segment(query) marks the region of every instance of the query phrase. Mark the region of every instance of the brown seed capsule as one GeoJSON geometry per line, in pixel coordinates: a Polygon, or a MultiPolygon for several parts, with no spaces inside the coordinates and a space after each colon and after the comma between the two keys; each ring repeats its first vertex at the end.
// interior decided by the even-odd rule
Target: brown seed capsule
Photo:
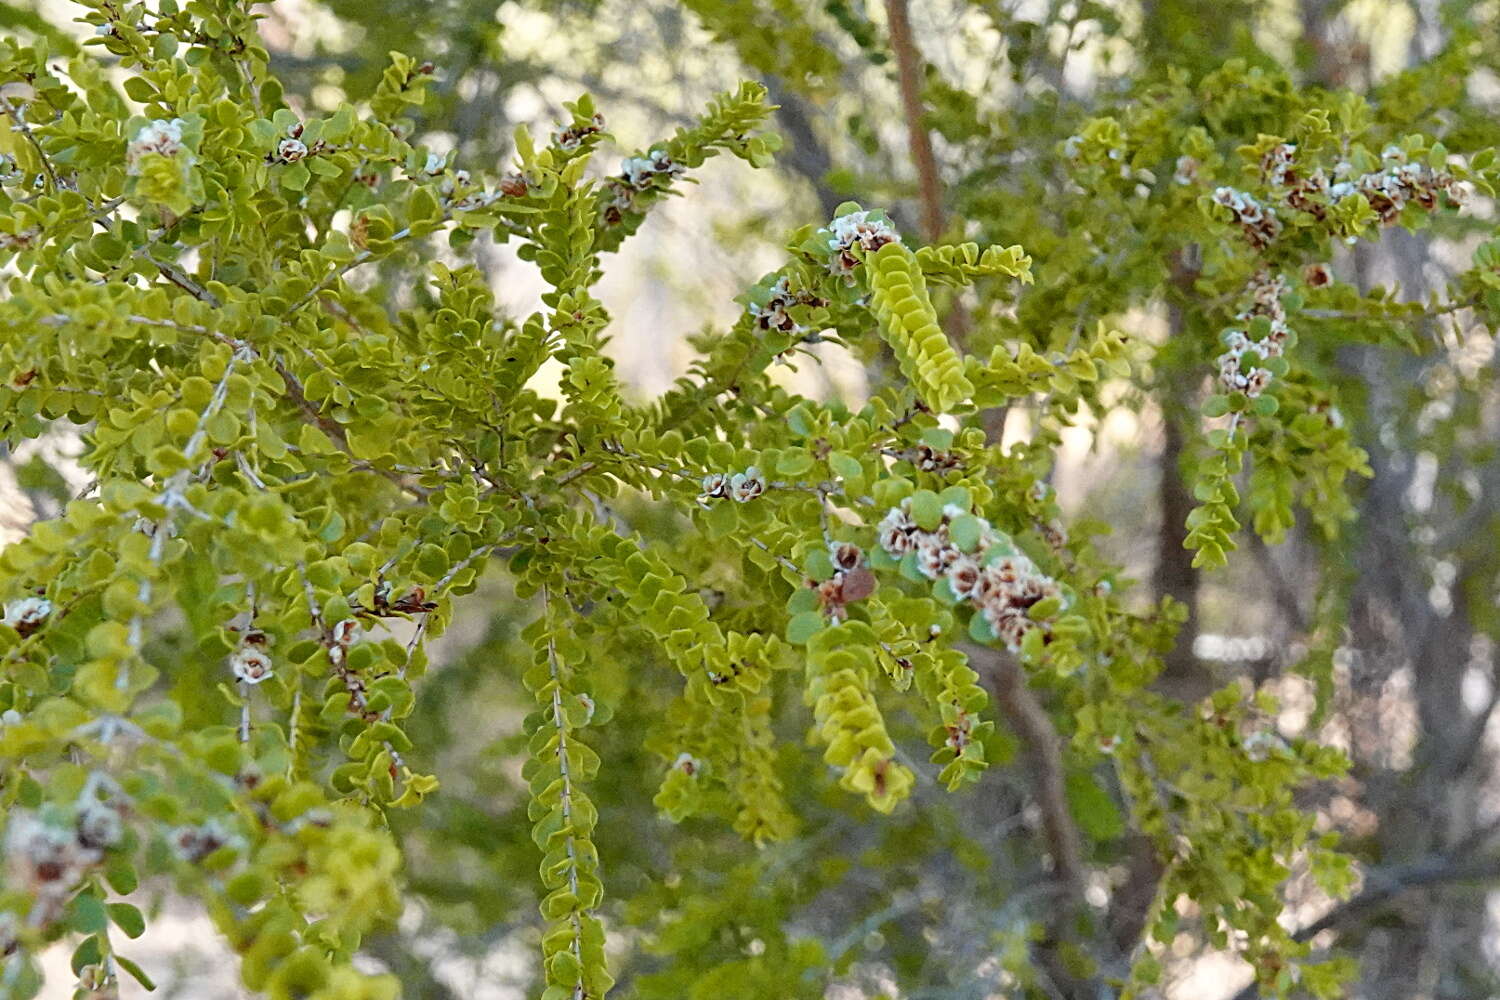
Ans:
{"type": "Polygon", "coordinates": [[[839,574],[843,577],[841,589],[844,603],[864,600],[874,593],[878,585],[876,577],[868,568],[860,567],[839,574]]]}

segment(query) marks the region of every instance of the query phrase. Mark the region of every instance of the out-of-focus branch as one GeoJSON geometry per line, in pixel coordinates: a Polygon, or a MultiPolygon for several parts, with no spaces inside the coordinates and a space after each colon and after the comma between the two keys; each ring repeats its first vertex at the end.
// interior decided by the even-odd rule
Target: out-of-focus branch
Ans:
{"type": "Polygon", "coordinates": [[[1053,862],[1054,875],[1073,901],[1082,903],[1086,879],[1080,835],[1067,803],[1061,741],[1043,706],[1027,686],[1024,672],[1012,658],[990,651],[990,655],[976,665],[991,678],[1000,710],[1024,743],[1033,794],[1041,814],[1046,845],[1053,862]]]}
{"type": "Polygon", "coordinates": [[[918,194],[924,239],[930,243],[939,242],[944,231],[943,191],[929,132],[923,123],[924,111],[922,95],[923,61],[913,39],[906,0],[885,0],[891,45],[896,58],[900,93],[907,127],[909,148],[918,179],[918,194]]]}
{"type": "MultiPolygon", "coordinates": [[[[1192,554],[1185,548],[1186,524],[1195,502],[1184,480],[1180,463],[1187,444],[1181,414],[1191,410],[1178,383],[1162,384],[1159,397],[1163,426],[1163,441],[1159,464],[1159,504],[1162,520],[1152,581],[1156,598],[1170,597],[1186,607],[1188,615],[1172,650],[1167,654],[1158,686],[1173,696],[1190,703],[1205,695],[1213,687],[1213,678],[1193,653],[1193,644],[1198,632],[1199,572],[1192,564],[1192,554]]],[[[1201,258],[1197,246],[1190,246],[1172,255],[1168,263],[1172,286],[1178,294],[1168,296],[1169,345],[1181,342],[1188,333],[1190,295],[1201,268],[1201,258]]]]}
{"type": "Polygon", "coordinates": [[[831,154],[815,130],[807,100],[789,89],[779,77],[768,74],[762,78],[771,101],[777,108],[775,115],[778,124],[791,141],[781,160],[809,180],[817,197],[824,218],[832,218],[837,207],[843,200],[825,181],[832,166],[831,154]]]}
{"type": "Polygon", "coordinates": [[[1042,835],[1053,866],[1051,883],[1057,904],[1050,909],[1043,937],[1032,945],[1032,955],[1037,968],[1046,974],[1051,994],[1066,1000],[1088,1000],[1103,995],[1103,981],[1095,975],[1081,972],[1069,951],[1082,948],[1103,967],[1117,966],[1123,953],[1106,936],[1084,929],[1093,923],[1085,893],[1088,875],[1079,831],[1067,801],[1062,741],[1044,706],[1027,685],[1025,672],[1012,657],[991,649],[970,649],[969,655],[977,670],[991,680],[999,710],[1024,743],[1028,780],[1042,819],[1042,835]]]}
{"type": "MultiPolygon", "coordinates": [[[[1294,933],[1294,941],[1305,942],[1325,931],[1349,929],[1376,915],[1385,905],[1409,890],[1463,882],[1487,882],[1500,880],[1500,855],[1481,850],[1500,832],[1500,821],[1481,828],[1448,850],[1413,863],[1372,870],[1367,873],[1364,888],[1356,896],[1336,906],[1317,920],[1294,933]]],[[[1234,1000],[1255,1000],[1260,995],[1257,985],[1252,983],[1235,996],[1234,1000]]]]}

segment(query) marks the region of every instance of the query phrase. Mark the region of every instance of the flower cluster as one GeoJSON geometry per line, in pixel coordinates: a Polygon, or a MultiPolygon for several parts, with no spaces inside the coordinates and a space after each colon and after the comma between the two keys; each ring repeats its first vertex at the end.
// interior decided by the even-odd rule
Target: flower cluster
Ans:
{"type": "Polygon", "coordinates": [[[276,150],[276,159],[284,163],[294,163],[303,159],[309,154],[309,147],[298,138],[288,137],[279,141],[276,150]]]}
{"type": "Polygon", "coordinates": [[[273,675],[273,663],[266,650],[268,639],[265,633],[256,629],[249,629],[243,635],[239,646],[230,656],[230,668],[237,680],[249,685],[256,685],[273,675]]]}
{"type": "Polygon", "coordinates": [[[445,175],[438,186],[439,193],[447,204],[456,210],[467,211],[485,208],[507,196],[505,190],[491,191],[473,185],[469,172],[460,168],[445,172],[440,157],[438,170],[429,172],[435,176],[441,174],[445,175]]]}
{"type": "MultiPolygon", "coordinates": [[[[1286,143],[1280,143],[1270,148],[1263,156],[1261,163],[1262,176],[1268,184],[1278,187],[1295,187],[1299,181],[1295,166],[1296,145],[1286,143]]],[[[1320,171],[1313,176],[1322,176],[1320,171]]]]}
{"type": "Polygon", "coordinates": [[[285,136],[278,141],[275,150],[266,157],[267,162],[287,164],[299,162],[322,151],[326,144],[320,140],[310,146],[301,138],[305,128],[300,122],[290,126],[285,136]]]}
{"type": "Polygon", "coordinates": [[[32,227],[28,229],[13,233],[0,232],[0,249],[23,251],[32,247],[36,239],[42,233],[38,227],[32,227]]]}
{"type": "Polygon", "coordinates": [[[56,817],[45,818],[32,811],[17,810],[11,814],[5,844],[5,852],[8,886],[25,891],[35,899],[37,908],[32,915],[33,922],[47,924],[58,918],[76,886],[103,860],[104,852],[118,843],[123,835],[123,825],[116,806],[92,799],[81,806],[71,828],[56,817]]]}
{"type": "Polygon", "coordinates": [[[5,603],[4,615],[0,622],[14,629],[23,637],[28,636],[40,629],[53,610],[53,605],[48,599],[38,596],[33,596],[5,603]]]}
{"type": "Polygon", "coordinates": [[[127,146],[127,168],[132,175],[139,173],[141,160],[152,154],[173,158],[183,154],[186,149],[183,139],[184,120],[179,117],[169,120],[153,120],[141,128],[127,146]]]}
{"type": "Polygon", "coordinates": [[[827,616],[834,622],[843,621],[847,616],[846,605],[869,597],[876,590],[877,582],[875,576],[866,566],[862,550],[856,545],[846,542],[834,542],[829,545],[830,558],[835,568],[834,574],[828,579],[819,583],[810,583],[817,591],[820,605],[827,616]]]}
{"type": "Polygon", "coordinates": [[[892,225],[882,217],[868,211],[855,211],[836,217],[827,228],[829,248],[832,252],[828,265],[830,272],[852,282],[852,273],[860,261],[852,252],[857,244],[867,255],[890,243],[901,243],[901,238],[892,225]]]}
{"type": "Polygon", "coordinates": [[[1056,581],[1042,573],[1026,556],[1018,552],[1006,552],[989,523],[980,518],[980,539],[973,552],[966,552],[950,538],[949,525],[968,513],[953,505],[944,508],[942,521],[935,531],[925,531],[917,526],[911,515],[909,499],[898,507],[892,508],[878,526],[878,540],[883,549],[895,559],[915,552],[917,570],[931,580],[945,579],[954,596],[970,603],[1011,652],[1018,652],[1028,632],[1045,626],[1027,614],[1033,606],[1049,598],[1061,604],[1063,593],[1056,581]]]}
{"type": "Polygon", "coordinates": [[[1221,186],[1214,191],[1213,199],[1216,203],[1230,208],[1250,245],[1257,249],[1264,248],[1279,235],[1282,227],[1273,210],[1263,205],[1250,194],[1227,186],[1221,186]]]}
{"type": "Polygon", "coordinates": [[[236,843],[238,839],[217,816],[200,824],[180,827],[171,834],[171,846],[178,856],[189,863],[196,864],[222,848],[236,843]]]}
{"type": "Polygon", "coordinates": [[[605,124],[603,116],[599,114],[594,114],[586,122],[576,123],[568,127],[555,129],[552,136],[555,144],[564,150],[570,151],[578,149],[586,138],[603,131],[605,124]]]}
{"type": "Polygon", "coordinates": [[[620,176],[607,179],[606,183],[614,196],[605,209],[605,222],[611,224],[617,224],[626,212],[634,209],[636,195],[652,188],[657,177],[671,178],[685,172],[685,166],[672,160],[665,150],[653,149],[644,157],[633,157],[622,160],[620,176]]]}
{"type": "MultiPolygon", "coordinates": [[[[1384,226],[1396,222],[1405,206],[1413,202],[1430,211],[1437,207],[1441,194],[1457,207],[1468,201],[1467,187],[1448,171],[1409,161],[1406,151],[1394,145],[1383,150],[1381,169],[1357,175],[1352,164],[1344,160],[1334,166],[1332,182],[1321,167],[1305,173],[1298,169],[1296,144],[1278,143],[1263,153],[1260,164],[1262,180],[1288,208],[1305,213],[1320,221],[1326,218],[1332,206],[1348,196],[1361,194],[1384,226]]],[[[1272,208],[1260,204],[1251,195],[1222,186],[1214,192],[1214,201],[1231,209],[1253,248],[1263,248],[1280,233],[1281,225],[1272,208]]]]}
{"type": "Polygon", "coordinates": [[[918,443],[908,448],[900,449],[883,449],[882,453],[896,459],[909,462],[920,471],[940,474],[959,467],[962,463],[961,459],[951,452],[937,450],[924,443],[918,443]]]}
{"type": "Polygon", "coordinates": [[[1220,384],[1226,392],[1240,391],[1252,399],[1261,395],[1270,384],[1274,374],[1258,362],[1282,356],[1290,333],[1281,299],[1286,290],[1286,281],[1279,275],[1272,277],[1261,271],[1250,282],[1251,305],[1235,317],[1246,325],[1262,317],[1269,321],[1270,331],[1260,340],[1251,340],[1245,329],[1230,329],[1223,335],[1227,350],[1217,358],[1220,384]]]}
{"type": "Polygon", "coordinates": [[[799,305],[817,307],[827,305],[827,300],[805,290],[795,292],[791,290],[788,278],[783,275],[770,287],[770,297],[763,303],[751,303],[748,311],[756,326],[763,331],[774,330],[804,337],[809,331],[808,327],[798,323],[788,310],[799,305]]]}
{"type": "Polygon", "coordinates": [[[1463,184],[1447,171],[1431,169],[1426,163],[1409,163],[1405,150],[1392,145],[1382,152],[1382,169],[1351,178],[1353,168],[1343,161],[1335,169],[1336,182],[1329,189],[1329,195],[1335,201],[1355,193],[1362,194],[1379,217],[1383,226],[1394,223],[1408,203],[1414,202],[1425,210],[1431,211],[1437,207],[1440,195],[1445,194],[1453,205],[1461,206],[1467,202],[1468,193],[1463,184]]]}
{"type": "Polygon", "coordinates": [[[1327,216],[1330,186],[1327,176],[1320,167],[1305,175],[1297,170],[1295,158],[1297,146],[1289,143],[1278,143],[1265,152],[1260,165],[1263,180],[1270,187],[1281,190],[1283,199],[1290,208],[1308,213],[1319,221],[1327,216]]]}
{"type": "Polygon", "coordinates": [[[716,499],[731,498],[738,502],[745,503],[762,495],[767,487],[767,483],[758,467],[750,466],[743,472],[728,476],[718,473],[709,474],[702,479],[702,491],[699,498],[700,502],[716,499]]]}
{"type": "Polygon", "coordinates": [[[671,177],[685,172],[686,168],[681,164],[674,162],[664,149],[653,149],[644,157],[631,157],[622,161],[622,181],[634,190],[643,190],[650,186],[654,178],[662,176],[671,177]]]}

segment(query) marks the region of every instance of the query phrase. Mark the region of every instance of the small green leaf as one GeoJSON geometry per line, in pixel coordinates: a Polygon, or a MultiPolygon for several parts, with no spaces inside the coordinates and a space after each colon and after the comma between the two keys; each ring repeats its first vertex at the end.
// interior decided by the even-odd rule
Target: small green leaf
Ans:
{"type": "Polygon", "coordinates": [[[818,632],[825,626],[826,620],[821,613],[814,611],[804,611],[793,616],[788,622],[786,633],[787,641],[795,645],[804,645],[818,632]]]}
{"type": "Polygon", "coordinates": [[[138,908],[128,903],[109,903],[106,907],[111,920],[131,939],[139,938],[144,932],[145,928],[145,920],[138,908]]]}
{"type": "Polygon", "coordinates": [[[156,987],[154,982],[136,962],[122,955],[116,954],[114,958],[116,963],[133,977],[141,987],[150,992],[154,991],[156,987]]]}

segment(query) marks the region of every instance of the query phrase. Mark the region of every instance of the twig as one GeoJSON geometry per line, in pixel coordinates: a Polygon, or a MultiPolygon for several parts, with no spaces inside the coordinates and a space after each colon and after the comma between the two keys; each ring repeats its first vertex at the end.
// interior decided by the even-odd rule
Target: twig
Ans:
{"type": "Polygon", "coordinates": [[[48,157],[23,116],[4,94],[0,94],[0,104],[9,118],[14,122],[14,129],[19,132],[33,148],[52,184],[55,190],[61,186],[59,178],[48,157]]]}
{"type": "MultiPolygon", "coordinates": [[[[1472,837],[1450,851],[1409,864],[1370,872],[1366,877],[1366,887],[1357,896],[1335,907],[1322,917],[1293,934],[1293,940],[1303,944],[1324,931],[1342,929],[1371,917],[1393,899],[1411,889],[1463,882],[1500,880],[1500,856],[1471,857],[1465,846],[1476,838],[1472,837]]],[[[1260,995],[1258,984],[1252,983],[1235,995],[1234,1000],[1255,1000],[1260,995]]],[[[1489,827],[1484,833],[1493,833],[1495,827],[1489,827]]]]}

